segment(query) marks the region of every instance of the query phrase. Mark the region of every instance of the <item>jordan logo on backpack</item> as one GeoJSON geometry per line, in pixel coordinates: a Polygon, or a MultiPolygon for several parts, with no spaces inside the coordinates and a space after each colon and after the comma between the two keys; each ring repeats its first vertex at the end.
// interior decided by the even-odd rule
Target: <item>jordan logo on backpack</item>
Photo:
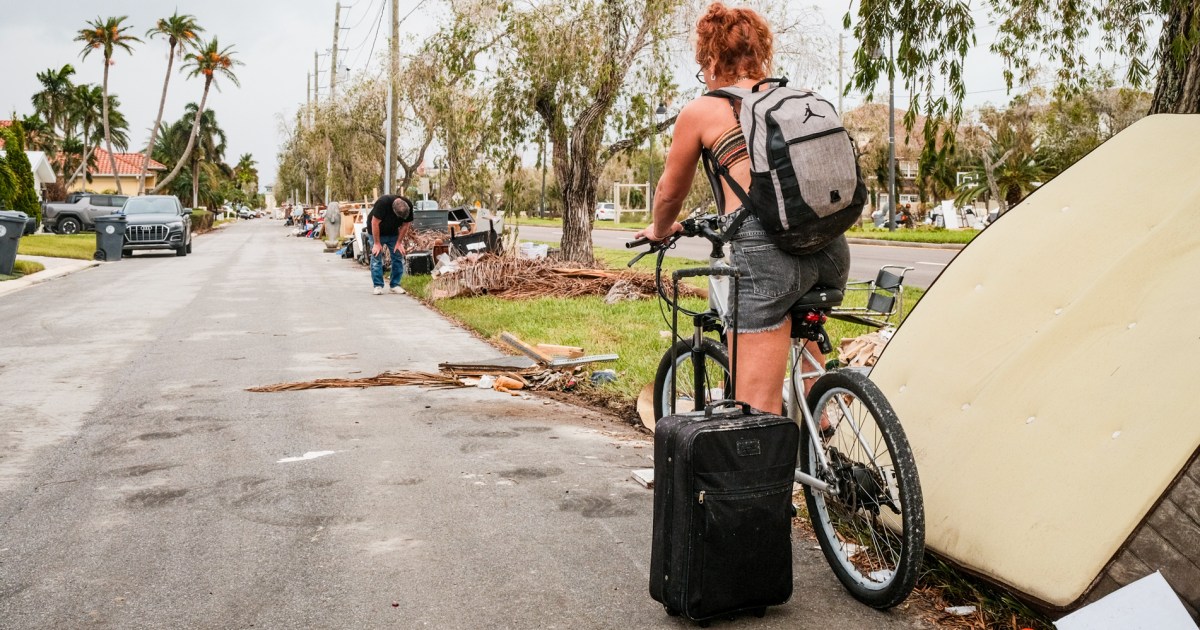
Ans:
{"type": "Polygon", "coordinates": [[[825,118],[825,116],[818,114],[814,113],[811,108],[811,105],[806,105],[806,112],[802,124],[808,123],[809,119],[813,117],[825,118]]]}

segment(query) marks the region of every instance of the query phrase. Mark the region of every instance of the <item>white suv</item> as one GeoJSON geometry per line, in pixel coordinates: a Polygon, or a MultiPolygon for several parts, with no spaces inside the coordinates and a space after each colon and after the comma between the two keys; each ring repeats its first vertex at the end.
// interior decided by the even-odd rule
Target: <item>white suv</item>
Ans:
{"type": "Polygon", "coordinates": [[[595,220],[599,221],[604,220],[616,221],[616,209],[614,203],[603,203],[598,203],[595,212],[595,220]]]}

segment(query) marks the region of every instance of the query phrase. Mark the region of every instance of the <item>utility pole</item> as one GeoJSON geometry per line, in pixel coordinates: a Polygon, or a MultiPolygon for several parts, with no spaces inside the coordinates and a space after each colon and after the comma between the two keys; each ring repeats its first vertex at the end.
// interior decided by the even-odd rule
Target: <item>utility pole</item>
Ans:
{"type": "Polygon", "coordinates": [[[398,140],[398,90],[395,85],[399,74],[399,13],[398,0],[391,0],[391,31],[388,91],[388,120],[387,167],[385,171],[390,179],[385,184],[385,192],[392,192],[396,175],[393,171],[398,140]]]}
{"type": "MultiPolygon", "coordinates": [[[[340,28],[340,17],[341,5],[339,0],[335,5],[335,14],[333,40],[333,45],[331,51],[329,102],[333,104],[336,94],[337,70],[338,51],[340,28]]],[[[325,202],[327,206],[330,202],[331,194],[332,160],[332,143],[330,140],[326,163],[325,186],[325,202]]]]}
{"type": "Polygon", "coordinates": [[[540,159],[541,165],[541,185],[540,206],[539,217],[544,219],[546,212],[545,198],[546,180],[546,152],[548,140],[548,125],[546,125],[544,134],[541,145],[541,155],[540,159]]]}
{"type": "Polygon", "coordinates": [[[838,83],[837,87],[838,93],[838,101],[837,110],[840,115],[843,111],[843,94],[845,86],[843,80],[844,50],[844,33],[840,33],[839,38],[838,69],[838,83]]]}
{"type": "Polygon", "coordinates": [[[895,231],[896,227],[895,220],[896,198],[895,165],[895,105],[893,41],[889,35],[889,67],[888,71],[889,77],[889,174],[888,223],[889,231],[895,231]]]}

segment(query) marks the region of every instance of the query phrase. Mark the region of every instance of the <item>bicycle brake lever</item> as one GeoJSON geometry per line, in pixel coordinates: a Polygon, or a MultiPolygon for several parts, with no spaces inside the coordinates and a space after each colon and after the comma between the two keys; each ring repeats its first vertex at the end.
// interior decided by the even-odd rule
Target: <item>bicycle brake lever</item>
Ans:
{"type": "Polygon", "coordinates": [[[651,249],[646,251],[641,252],[634,257],[627,265],[627,268],[630,268],[636,264],[642,258],[648,254],[649,254],[656,250],[651,249]]]}

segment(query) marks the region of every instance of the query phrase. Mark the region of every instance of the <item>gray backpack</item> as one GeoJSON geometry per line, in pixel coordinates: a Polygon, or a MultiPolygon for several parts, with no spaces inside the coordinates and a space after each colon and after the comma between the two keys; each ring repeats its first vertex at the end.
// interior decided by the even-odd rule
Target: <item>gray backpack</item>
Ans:
{"type": "MultiPolygon", "coordinates": [[[[716,160],[708,147],[703,150],[704,163],[719,204],[723,208],[722,192],[717,175],[725,180],[747,210],[759,218],[771,240],[782,250],[799,256],[818,251],[858,222],[867,199],[867,190],[859,169],[856,149],[834,106],[815,92],[787,87],[787,79],[765,79],[749,90],[731,87],[705,94],[729,100],[744,134],[751,163],[751,186],[746,192],[716,160]],[[760,89],[771,82],[777,86],[760,89]]],[[[747,215],[743,211],[731,223],[726,233],[733,235],[747,215]]]]}

